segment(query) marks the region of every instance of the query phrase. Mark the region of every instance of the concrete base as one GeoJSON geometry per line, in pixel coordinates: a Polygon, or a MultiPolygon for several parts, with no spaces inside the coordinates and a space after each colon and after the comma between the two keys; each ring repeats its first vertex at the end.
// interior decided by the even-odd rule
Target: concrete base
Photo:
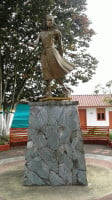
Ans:
{"type": "Polygon", "coordinates": [[[24,185],[83,185],[87,185],[86,172],[85,161],[84,156],[83,143],[78,116],[77,107],[78,102],[66,101],[43,101],[45,102],[31,103],[29,104],[31,105],[30,116],[29,139],[27,145],[26,160],[24,178],[24,185]]]}

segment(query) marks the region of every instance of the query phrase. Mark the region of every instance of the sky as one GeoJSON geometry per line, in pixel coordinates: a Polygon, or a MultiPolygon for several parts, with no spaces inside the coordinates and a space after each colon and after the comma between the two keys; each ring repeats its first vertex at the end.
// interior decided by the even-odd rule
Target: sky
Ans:
{"type": "Polygon", "coordinates": [[[79,86],[72,87],[74,91],[73,94],[93,94],[95,86],[98,84],[102,84],[104,86],[108,81],[112,80],[112,33],[112,0],[87,0],[88,6],[87,4],[87,9],[86,13],[90,21],[92,22],[91,27],[92,28],[93,28],[96,34],[96,35],[92,37],[92,41],[90,43],[90,47],[88,50],[91,54],[93,56],[99,61],[98,66],[96,70],[96,73],[90,81],[86,83],[80,83],[79,86]]]}

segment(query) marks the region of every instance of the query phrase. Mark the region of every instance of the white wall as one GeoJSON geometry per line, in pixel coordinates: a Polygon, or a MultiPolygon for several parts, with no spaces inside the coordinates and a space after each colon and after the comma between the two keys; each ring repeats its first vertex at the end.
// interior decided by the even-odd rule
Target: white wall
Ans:
{"type": "Polygon", "coordinates": [[[105,108],[106,110],[105,109],[106,113],[105,112],[106,116],[106,119],[102,121],[98,121],[97,119],[97,115],[96,108],[87,108],[86,110],[87,122],[87,126],[109,126],[109,111],[112,111],[112,107],[108,108],[105,108]]]}

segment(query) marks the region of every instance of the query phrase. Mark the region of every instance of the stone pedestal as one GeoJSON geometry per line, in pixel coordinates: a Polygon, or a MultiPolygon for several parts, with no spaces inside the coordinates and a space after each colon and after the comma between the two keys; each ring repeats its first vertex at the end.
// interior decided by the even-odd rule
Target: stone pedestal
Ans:
{"type": "Polygon", "coordinates": [[[31,107],[30,112],[29,140],[27,144],[26,159],[24,178],[24,185],[55,185],[53,186],[60,185],[87,185],[86,172],[82,136],[80,128],[79,120],[78,116],[77,107],[78,102],[68,101],[46,101],[44,102],[30,103],[31,107]]]}

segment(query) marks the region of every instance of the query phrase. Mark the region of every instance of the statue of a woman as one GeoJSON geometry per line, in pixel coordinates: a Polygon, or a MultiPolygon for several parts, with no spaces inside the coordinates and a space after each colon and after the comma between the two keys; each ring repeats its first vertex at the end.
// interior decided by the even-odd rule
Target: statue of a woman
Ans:
{"type": "MultiPolygon", "coordinates": [[[[41,57],[42,71],[44,80],[46,80],[47,89],[46,96],[51,96],[51,90],[50,83],[54,78],[59,84],[63,85],[62,84],[61,78],[65,75],[67,74],[75,68],[75,66],[74,65],[63,58],[63,49],[61,32],[57,29],[56,29],[53,16],[52,15],[48,15],[46,18],[46,30],[45,30],[40,33],[39,40],[41,40],[42,41],[43,49],[41,57]]],[[[66,90],[65,87],[64,89],[66,90]]]]}

